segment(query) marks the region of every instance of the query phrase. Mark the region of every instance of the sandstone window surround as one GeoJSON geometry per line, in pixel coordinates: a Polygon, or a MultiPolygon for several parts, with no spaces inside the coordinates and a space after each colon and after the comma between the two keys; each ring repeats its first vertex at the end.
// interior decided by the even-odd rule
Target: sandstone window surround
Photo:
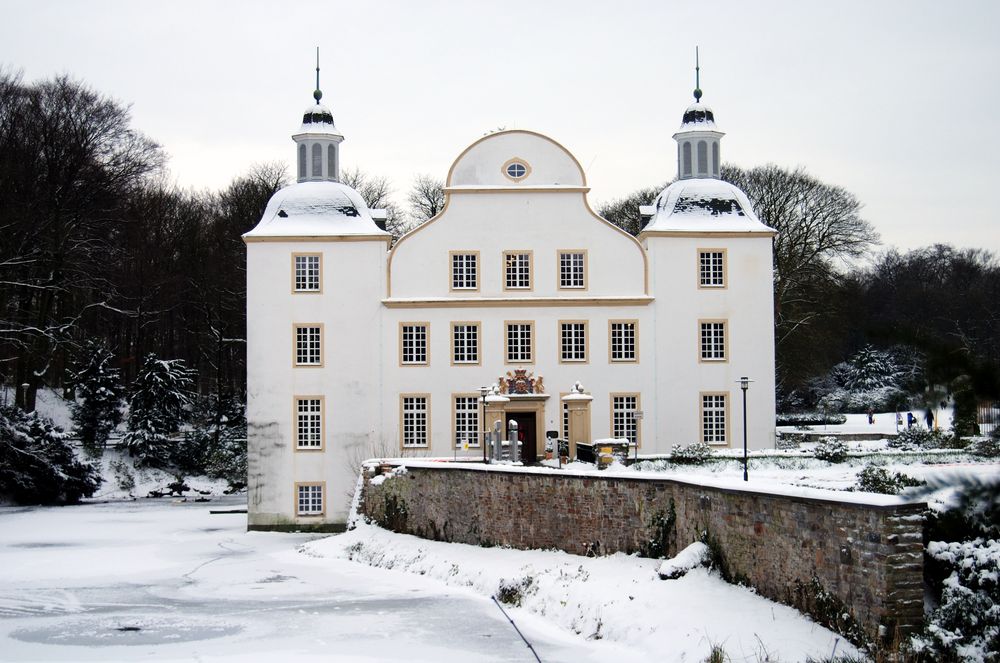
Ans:
{"type": "Polygon", "coordinates": [[[399,322],[399,362],[401,366],[422,366],[429,365],[429,322],[399,322]]]}
{"type": "Polygon", "coordinates": [[[323,323],[298,323],[293,325],[294,341],[294,367],[323,367],[322,347],[323,323]]]}
{"type": "Polygon", "coordinates": [[[324,482],[318,482],[314,483],[296,483],[296,513],[300,516],[321,516],[325,514],[324,497],[324,490],[325,486],[324,482]]]}
{"type": "Polygon", "coordinates": [[[320,294],[322,290],[321,267],[321,254],[315,253],[294,253],[293,258],[293,293],[311,293],[320,294]]]}
{"type": "Polygon", "coordinates": [[[295,396],[295,419],[294,440],[296,450],[320,450],[324,448],[325,437],[324,430],[325,398],[321,396],[295,396]]]}

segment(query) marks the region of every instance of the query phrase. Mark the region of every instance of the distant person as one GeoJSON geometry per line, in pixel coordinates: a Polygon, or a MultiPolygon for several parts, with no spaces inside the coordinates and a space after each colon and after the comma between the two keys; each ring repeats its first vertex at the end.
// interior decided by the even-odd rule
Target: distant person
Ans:
{"type": "Polygon", "coordinates": [[[907,428],[911,428],[915,422],[915,418],[912,412],[907,412],[907,428]]]}
{"type": "Polygon", "coordinates": [[[869,407],[867,411],[868,422],[870,426],[871,425],[874,424],[874,411],[872,407],[869,407]]]}
{"type": "Polygon", "coordinates": [[[897,428],[903,425],[902,415],[898,411],[896,414],[896,424],[897,428]]]}
{"type": "Polygon", "coordinates": [[[925,419],[927,426],[928,430],[932,430],[934,423],[934,415],[932,409],[928,408],[925,414],[925,419]]]}

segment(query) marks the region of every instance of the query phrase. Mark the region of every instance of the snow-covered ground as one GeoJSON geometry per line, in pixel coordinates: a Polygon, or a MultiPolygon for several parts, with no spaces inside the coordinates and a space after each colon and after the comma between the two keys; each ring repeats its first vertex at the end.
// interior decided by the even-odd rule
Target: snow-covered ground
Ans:
{"type": "MultiPolygon", "coordinates": [[[[808,430],[794,426],[781,426],[776,429],[783,433],[805,432],[838,434],[868,433],[887,434],[894,434],[906,427],[907,417],[906,410],[899,413],[903,425],[897,425],[896,412],[883,412],[874,414],[874,422],[869,424],[867,414],[846,414],[847,421],[843,424],[829,424],[808,426],[808,430]]],[[[937,428],[941,430],[950,430],[952,423],[953,410],[949,408],[942,408],[935,411],[937,428]]],[[[916,420],[915,426],[926,428],[924,417],[925,410],[911,410],[916,420]]]]}

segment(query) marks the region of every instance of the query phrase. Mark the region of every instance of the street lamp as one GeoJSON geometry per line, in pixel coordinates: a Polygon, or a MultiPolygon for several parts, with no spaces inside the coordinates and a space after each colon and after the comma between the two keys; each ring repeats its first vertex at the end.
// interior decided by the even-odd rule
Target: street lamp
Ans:
{"type": "Polygon", "coordinates": [[[754,381],[743,375],[738,381],[742,390],[743,396],[743,445],[744,449],[743,462],[743,477],[744,481],[748,481],[748,458],[747,435],[747,392],[749,384],[754,381]]]}
{"type": "Polygon", "coordinates": [[[487,449],[486,440],[487,432],[485,424],[485,402],[486,397],[489,392],[489,387],[485,386],[480,386],[481,404],[481,422],[482,438],[483,460],[484,464],[487,463],[487,449]]]}

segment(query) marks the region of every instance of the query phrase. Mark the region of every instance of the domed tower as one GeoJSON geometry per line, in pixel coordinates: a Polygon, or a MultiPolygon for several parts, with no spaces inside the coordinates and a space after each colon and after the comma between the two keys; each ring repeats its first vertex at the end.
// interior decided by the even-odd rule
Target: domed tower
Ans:
{"type": "Polygon", "coordinates": [[[639,235],[650,262],[651,289],[656,299],[656,370],[660,396],[656,427],[674,436],[667,444],[688,444],[697,441],[720,447],[742,446],[742,400],[738,380],[745,376],[755,381],[747,395],[748,447],[765,448],[774,445],[774,325],[772,258],[773,230],[761,222],[745,192],[721,178],[720,140],[724,134],[717,127],[713,110],[701,101],[700,66],[696,65],[695,102],[685,110],[679,130],[672,136],[677,142],[678,178],[659,194],[653,204],[639,208],[646,223],[639,235]]]}
{"type": "Polygon", "coordinates": [[[274,193],[257,226],[242,236],[247,246],[247,410],[248,432],[248,524],[251,529],[336,529],[346,521],[347,498],[353,485],[350,457],[363,456],[379,428],[379,366],[380,350],[370,342],[380,334],[381,300],[385,293],[387,245],[392,237],[378,226],[379,210],[370,210],[356,190],[339,181],[339,146],[344,137],[335,127],[329,110],[319,103],[322,96],[317,84],[313,103],[305,113],[301,128],[295,135],[298,181],[274,193]]]}
{"type": "Polygon", "coordinates": [[[340,181],[339,145],[345,138],[335,126],[332,113],[321,101],[323,94],[320,88],[319,75],[319,54],[317,48],[316,88],[313,93],[315,104],[306,108],[299,132],[292,136],[297,145],[297,181],[340,181]]]}

